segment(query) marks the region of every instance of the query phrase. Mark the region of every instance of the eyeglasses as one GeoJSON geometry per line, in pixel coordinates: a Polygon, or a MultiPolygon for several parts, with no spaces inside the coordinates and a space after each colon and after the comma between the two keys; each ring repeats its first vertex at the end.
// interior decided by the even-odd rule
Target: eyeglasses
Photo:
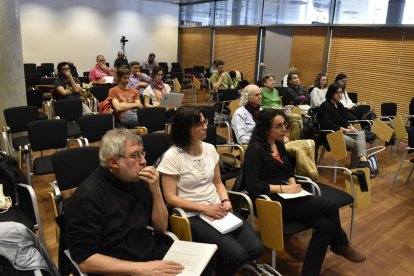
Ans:
{"type": "Polygon", "coordinates": [[[209,123],[208,119],[203,120],[205,121],[200,121],[200,122],[193,124],[197,127],[199,127],[203,125],[208,125],[208,121],[209,123]]]}
{"type": "Polygon", "coordinates": [[[286,130],[288,126],[288,124],[286,123],[280,123],[278,124],[277,124],[273,126],[272,127],[276,129],[282,129],[284,127],[286,130]]]}
{"type": "Polygon", "coordinates": [[[256,97],[261,97],[261,93],[256,93],[254,94],[250,95],[256,97]]]}
{"type": "Polygon", "coordinates": [[[157,74],[155,75],[157,76],[163,76],[163,73],[159,73],[157,74]]]}
{"type": "Polygon", "coordinates": [[[103,59],[99,59],[98,62],[105,62],[107,60],[103,59]]]}
{"type": "Polygon", "coordinates": [[[142,158],[145,158],[146,154],[145,150],[140,152],[135,152],[133,153],[129,156],[123,156],[121,155],[118,157],[123,158],[129,158],[135,161],[136,161],[142,158]]]}
{"type": "Polygon", "coordinates": [[[60,69],[63,71],[64,70],[70,70],[70,68],[68,67],[64,67],[60,69]]]}

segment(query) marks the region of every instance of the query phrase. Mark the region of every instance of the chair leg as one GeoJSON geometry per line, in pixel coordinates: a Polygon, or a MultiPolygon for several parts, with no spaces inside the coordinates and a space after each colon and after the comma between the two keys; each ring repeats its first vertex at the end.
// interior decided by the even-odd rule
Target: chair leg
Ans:
{"type": "Polygon", "coordinates": [[[322,145],[322,150],[318,160],[317,162],[318,166],[320,162],[323,158],[326,151],[324,147],[322,145]]]}
{"type": "Polygon", "coordinates": [[[276,250],[274,249],[272,249],[272,266],[275,270],[276,268],[276,250]]]}
{"type": "Polygon", "coordinates": [[[408,153],[408,152],[406,149],[399,165],[397,170],[394,176],[394,178],[390,185],[388,189],[391,190],[393,185],[396,181],[399,173],[401,169],[403,163],[408,153]]]}
{"type": "Polygon", "coordinates": [[[413,173],[414,169],[414,165],[413,165],[407,178],[406,183],[407,184],[408,184],[409,180],[413,173]]]}
{"type": "MultiPolygon", "coordinates": [[[[335,168],[334,173],[334,184],[336,184],[337,174],[337,168],[335,168]]],[[[337,167],[338,163],[338,162],[336,159],[334,166],[337,167]]]]}
{"type": "Polygon", "coordinates": [[[350,232],[349,236],[349,240],[350,242],[352,241],[354,226],[354,219],[355,209],[355,205],[354,203],[352,204],[351,219],[350,232]]]}

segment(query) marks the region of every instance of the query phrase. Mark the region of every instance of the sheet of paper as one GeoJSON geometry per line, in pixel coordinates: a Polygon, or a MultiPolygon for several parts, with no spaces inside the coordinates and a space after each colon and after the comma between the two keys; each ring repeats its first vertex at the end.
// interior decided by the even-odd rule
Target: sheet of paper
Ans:
{"type": "Polygon", "coordinates": [[[187,276],[195,276],[200,275],[206,266],[217,249],[217,245],[213,244],[198,243],[176,240],[171,247],[163,259],[168,260],[176,261],[184,266],[183,272],[178,275],[187,276]]]}
{"type": "Polygon", "coordinates": [[[303,189],[302,190],[302,191],[298,193],[292,193],[294,194],[288,193],[279,193],[278,195],[285,199],[289,199],[301,197],[312,195],[312,194],[307,191],[303,189]]]}

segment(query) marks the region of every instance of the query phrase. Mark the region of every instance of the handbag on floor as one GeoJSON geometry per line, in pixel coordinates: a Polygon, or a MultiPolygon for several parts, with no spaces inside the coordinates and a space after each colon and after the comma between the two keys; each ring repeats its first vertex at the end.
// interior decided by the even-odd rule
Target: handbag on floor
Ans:
{"type": "Polygon", "coordinates": [[[12,205],[12,200],[10,196],[5,196],[3,192],[3,184],[0,184],[0,213],[3,213],[9,210],[12,205]]]}
{"type": "Polygon", "coordinates": [[[279,273],[272,267],[267,264],[248,263],[243,265],[240,269],[240,274],[243,276],[269,276],[278,275],[282,275],[279,273]]]}

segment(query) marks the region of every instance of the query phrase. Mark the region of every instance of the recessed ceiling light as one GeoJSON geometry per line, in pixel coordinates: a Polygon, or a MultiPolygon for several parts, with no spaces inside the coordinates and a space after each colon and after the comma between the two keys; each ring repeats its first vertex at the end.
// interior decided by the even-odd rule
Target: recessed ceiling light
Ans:
{"type": "Polygon", "coordinates": [[[343,11],[344,14],[357,14],[360,12],[354,11],[343,11]]]}

